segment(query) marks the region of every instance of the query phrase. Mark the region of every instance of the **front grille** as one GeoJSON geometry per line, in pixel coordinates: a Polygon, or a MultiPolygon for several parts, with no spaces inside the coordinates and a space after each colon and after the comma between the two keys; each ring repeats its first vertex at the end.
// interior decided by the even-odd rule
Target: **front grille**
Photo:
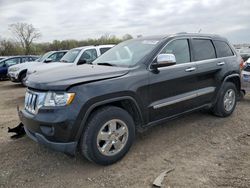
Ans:
{"type": "Polygon", "coordinates": [[[30,112],[33,113],[37,112],[36,111],[37,103],[38,95],[34,93],[28,91],[26,92],[25,101],[25,109],[30,112]]]}
{"type": "Polygon", "coordinates": [[[24,105],[26,110],[31,113],[34,114],[36,114],[38,112],[39,108],[43,106],[43,102],[44,102],[46,96],[46,92],[40,92],[28,90],[26,91],[25,100],[25,105],[24,105]]]}

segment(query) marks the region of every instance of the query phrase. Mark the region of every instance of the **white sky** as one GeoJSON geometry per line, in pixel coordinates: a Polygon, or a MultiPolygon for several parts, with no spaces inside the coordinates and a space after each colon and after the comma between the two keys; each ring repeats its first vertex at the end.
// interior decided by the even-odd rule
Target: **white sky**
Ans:
{"type": "Polygon", "coordinates": [[[44,42],[56,40],[73,39],[81,40],[89,38],[97,38],[104,34],[111,34],[120,37],[127,33],[135,37],[138,35],[150,35],[165,34],[181,32],[197,32],[201,29],[203,33],[212,33],[219,34],[226,37],[233,43],[250,43],[250,0],[156,0],[0,0],[0,38],[10,38],[11,34],[7,27],[11,24],[18,22],[26,22],[32,24],[41,31],[42,35],[38,42],[44,42]]]}

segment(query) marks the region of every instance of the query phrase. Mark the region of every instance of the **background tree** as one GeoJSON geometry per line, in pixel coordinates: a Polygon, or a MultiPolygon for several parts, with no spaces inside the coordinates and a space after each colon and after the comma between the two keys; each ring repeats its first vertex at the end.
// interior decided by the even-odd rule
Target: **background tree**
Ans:
{"type": "Polygon", "coordinates": [[[21,46],[25,49],[25,53],[26,55],[30,54],[31,50],[32,42],[42,36],[38,29],[35,28],[32,24],[24,23],[14,23],[16,24],[11,24],[9,27],[12,32],[15,36],[18,41],[20,42],[21,46]]]}

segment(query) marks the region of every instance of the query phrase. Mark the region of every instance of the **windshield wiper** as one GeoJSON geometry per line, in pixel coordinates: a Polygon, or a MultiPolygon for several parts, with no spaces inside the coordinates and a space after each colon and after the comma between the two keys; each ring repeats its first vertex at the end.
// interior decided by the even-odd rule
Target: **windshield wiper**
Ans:
{"type": "Polygon", "coordinates": [[[97,63],[97,65],[112,66],[114,66],[116,65],[106,62],[103,63],[97,63]]]}

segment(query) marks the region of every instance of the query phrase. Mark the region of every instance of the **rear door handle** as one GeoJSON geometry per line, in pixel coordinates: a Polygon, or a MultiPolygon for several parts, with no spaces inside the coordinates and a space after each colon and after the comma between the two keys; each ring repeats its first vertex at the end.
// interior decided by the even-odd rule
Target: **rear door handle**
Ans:
{"type": "Polygon", "coordinates": [[[196,67],[191,67],[184,70],[187,72],[191,72],[196,70],[196,67]]]}
{"type": "Polygon", "coordinates": [[[225,65],[225,62],[221,62],[217,63],[218,66],[222,66],[225,65]]]}

